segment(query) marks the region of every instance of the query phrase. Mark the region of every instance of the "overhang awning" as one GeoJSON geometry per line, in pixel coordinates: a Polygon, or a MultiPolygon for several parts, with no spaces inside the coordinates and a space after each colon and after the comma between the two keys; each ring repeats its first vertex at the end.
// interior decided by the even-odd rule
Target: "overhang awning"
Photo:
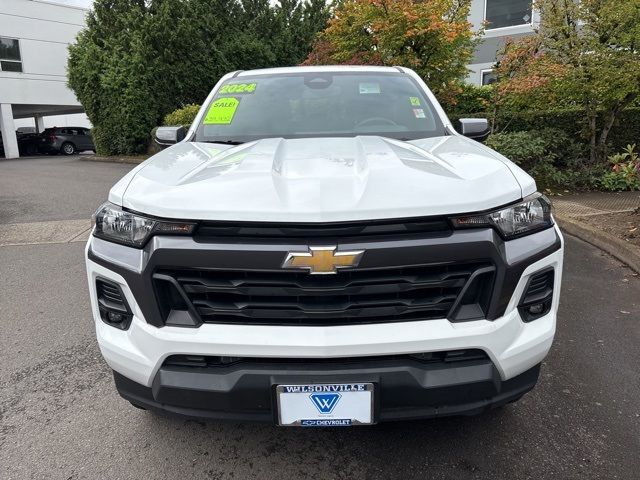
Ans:
{"type": "Polygon", "coordinates": [[[34,117],[35,116],[40,116],[63,115],[69,114],[84,113],[83,107],[79,105],[54,105],[32,104],[12,104],[13,115],[14,119],[34,117]]]}

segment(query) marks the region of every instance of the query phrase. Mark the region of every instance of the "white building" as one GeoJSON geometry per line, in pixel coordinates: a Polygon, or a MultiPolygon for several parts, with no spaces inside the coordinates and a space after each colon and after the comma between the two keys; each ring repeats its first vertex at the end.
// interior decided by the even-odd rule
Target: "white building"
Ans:
{"type": "Polygon", "coordinates": [[[485,31],[483,41],[477,48],[472,63],[468,66],[471,71],[467,79],[469,83],[480,85],[488,84],[495,78],[492,72],[497,55],[507,38],[515,39],[532,33],[539,22],[539,13],[532,9],[532,0],[472,0],[472,4],[469,19],[475,29],[485,25],[485,31]]]}
{"type": "Polygon", "coordinates": [[[44,0],[0,0],[0,127],[6,158],[14,158],[19,156],[15,130],[20,127],[35,126],[39,132],[49,126],[90,126],[83,109],[73,93],[67,86],[67,46],[74,42],[77,34],[85,25],[86,9],[74,6],[63,5],[44,0]]]}

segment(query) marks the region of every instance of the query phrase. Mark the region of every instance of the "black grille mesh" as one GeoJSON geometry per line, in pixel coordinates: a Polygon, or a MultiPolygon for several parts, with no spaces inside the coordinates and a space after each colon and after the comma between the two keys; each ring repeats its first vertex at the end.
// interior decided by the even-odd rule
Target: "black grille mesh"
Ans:
{"type": "Polygon", "coordinates": [[[404,321],[426,319],[447,318],[462,289],[473,272],[488,265],[476,262],[467,264],[414,266],[367,270],[341,271],[334,275],[317,275],[286,271],[261,271],[181,270],[162,270],[157,273],[158,277],[165,275],[173,277],[203,322],[220,323],[297,325],[331,325],[404,321]]]}

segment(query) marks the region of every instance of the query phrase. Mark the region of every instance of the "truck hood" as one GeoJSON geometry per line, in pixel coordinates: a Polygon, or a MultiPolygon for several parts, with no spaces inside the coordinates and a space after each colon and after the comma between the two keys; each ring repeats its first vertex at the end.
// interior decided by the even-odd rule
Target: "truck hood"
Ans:
{"type": "Polygon", "coordinates": [[[515,165],[481,144],[457,135],[403,142],[376,136],[364,136],[348,138],[265,139],[236,146],[208,143],[182,142],[155,155],[125,176],[110,192],[109,201],[136,211],[165,218],[264,222],[332,222],[442,215],[486,210],[514,202],[535,191],[534,181],[515,165]]]}

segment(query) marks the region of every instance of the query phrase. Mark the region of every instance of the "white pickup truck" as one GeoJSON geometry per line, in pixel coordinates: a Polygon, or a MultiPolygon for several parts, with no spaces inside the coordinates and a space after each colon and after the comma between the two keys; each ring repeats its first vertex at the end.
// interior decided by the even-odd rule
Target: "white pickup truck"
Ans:
{"type": "Polygon", "coordinates": [[[372,424],[383,421],[478,413],[516,400],[533,388],[555,332],[563,258],[563,239],[553,220],[549,201],[536,191],[535,181],[512,162],[480,143],[489,134],[486,119],[463,119],[456,130],[424,82],[406,67],[282,67],[226,74],[213,89],[188,131],[180,127],[161,127],[155,140],[166,148],[131,171],[111,189],[108,200],[95,214],[95,227],[85,251],[94,320],[101,352],[113,370],[118,393],[137,407],[211,418],[272,422],[285,426],[339,426],[372,424]]]}

